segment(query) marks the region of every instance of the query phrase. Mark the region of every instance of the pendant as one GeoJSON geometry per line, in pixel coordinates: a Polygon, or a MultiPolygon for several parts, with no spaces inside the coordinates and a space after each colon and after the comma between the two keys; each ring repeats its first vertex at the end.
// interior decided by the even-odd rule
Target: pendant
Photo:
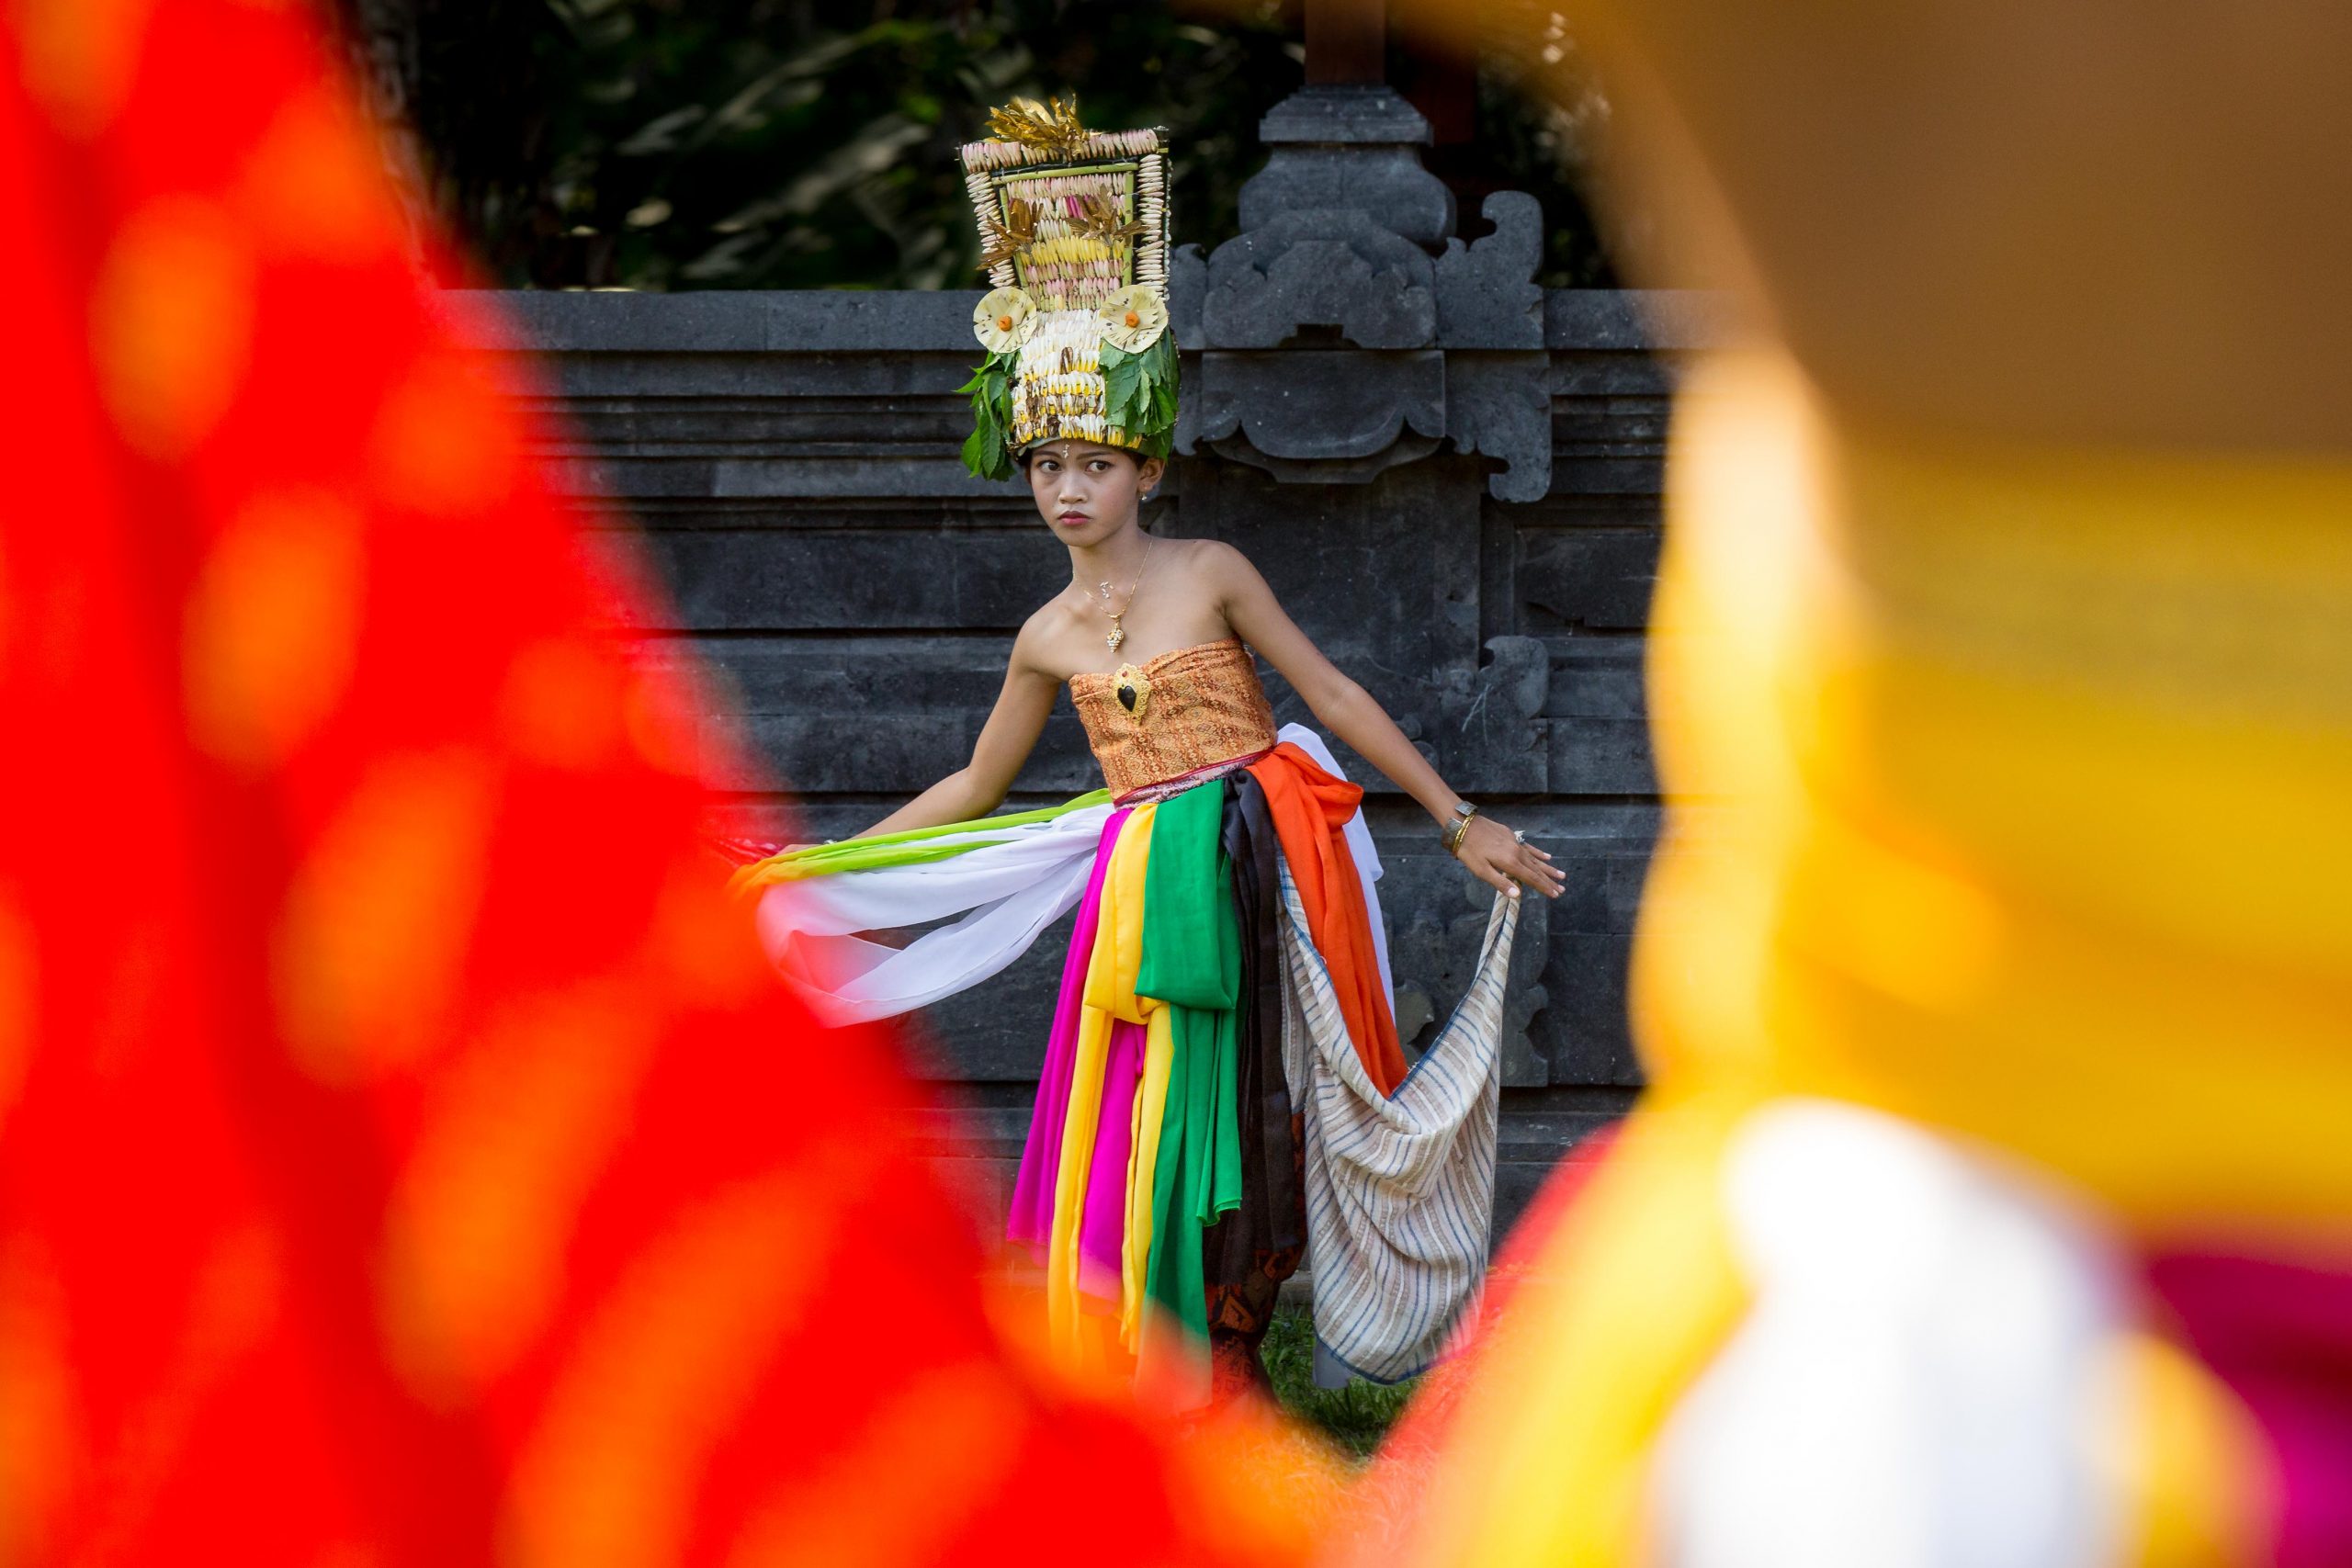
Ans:
{"type": "Polygon", "coordinates": [[[1115,653],[1125,639],[1124,629],[1115,621],[1112,629],[1106,636],[1104,640],[1109,650],[1115,653]]]}
{"type": "Polygon", "coordinates": [[[1114,673],[1114,694],[1122,707],[1136,720],[1141,721],[1151,692],[1151,682],[1142,671],[1131,664],[1123,664],[1114,673]]]}

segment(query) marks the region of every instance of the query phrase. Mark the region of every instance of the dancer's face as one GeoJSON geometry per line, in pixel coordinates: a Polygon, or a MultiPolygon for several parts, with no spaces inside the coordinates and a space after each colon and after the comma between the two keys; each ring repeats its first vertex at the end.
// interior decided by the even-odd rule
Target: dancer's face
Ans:
{"type": "Polygon", "coordinates": [[[1100,543],[1134,521],[1140,500],[1157,485],[1164,468],[1160,458],[1137,458],[1134,454],[1116,447],[1073,439],[1050,441],[1031,451],[1026,468],[1039,513],[1065,543],[1082,546],[1100,543]]]}

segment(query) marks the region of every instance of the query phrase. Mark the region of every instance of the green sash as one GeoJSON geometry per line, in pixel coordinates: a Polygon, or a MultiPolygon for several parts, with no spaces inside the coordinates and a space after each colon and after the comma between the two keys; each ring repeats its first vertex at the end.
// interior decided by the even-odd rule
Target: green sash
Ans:
{"type": "Polygon", "coordinates": [[[730,880],[729,890],[739,895],[776,884],[817,876],[941,861],[1004,840],[999,838],[976,836],[947,842],[937,841],[957,835],[974,835],[1046,821],[1110,800],[1108,789],[1099,789],[1053,807],[961,822],[790,849],[739,869],[730,880]]]}
{"type": "Polygon", "coordinates": [[[1230,865],[1219,844],[1227,784],[1220,779],[1193,787],[1159,805],[1146,877],[1142,953],[1136,990],[1170,1006],[1173,1053],[1152,1196],[1154,1223],[1146,1269],[1146,1292],[1195,1333],[1206,1335],[1203,1230],[1241,1202],[1235,1006],[1239,993],[1240,951],[1230,865]]]}

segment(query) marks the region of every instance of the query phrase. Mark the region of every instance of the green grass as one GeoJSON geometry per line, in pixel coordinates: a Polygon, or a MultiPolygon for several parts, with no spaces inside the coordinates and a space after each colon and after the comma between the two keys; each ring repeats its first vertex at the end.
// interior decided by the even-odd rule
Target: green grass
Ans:
{"type": "Polygon", "coordinates": [[[1417,1379],[1387,1387],[1358,1380],[1342,1390],[1317,1389],[1312,1382],[1314,1342],[1311,1317],[1304,1310],[1278,1310],[1261,1350],[1280,1404],[1293,1416],[1320,1429],[1342,1449],[1361,1458],[1371,1455],[1410,1399],[1420,1381],[1417,1379]]]}

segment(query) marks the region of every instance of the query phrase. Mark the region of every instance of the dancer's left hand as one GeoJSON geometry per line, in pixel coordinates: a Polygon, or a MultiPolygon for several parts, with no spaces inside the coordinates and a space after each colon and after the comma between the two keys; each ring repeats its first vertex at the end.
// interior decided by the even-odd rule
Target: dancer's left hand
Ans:
{"type": "Polygon", "coordinates": [[[1565,875],[1553,865],[1550,854],[1526,842],[1501,822],[1482,815],[1471,819],[1454,853],[1476,876],[1516,897],[1521,885],[1555,899],[1565,887],[1565,875]]]}

